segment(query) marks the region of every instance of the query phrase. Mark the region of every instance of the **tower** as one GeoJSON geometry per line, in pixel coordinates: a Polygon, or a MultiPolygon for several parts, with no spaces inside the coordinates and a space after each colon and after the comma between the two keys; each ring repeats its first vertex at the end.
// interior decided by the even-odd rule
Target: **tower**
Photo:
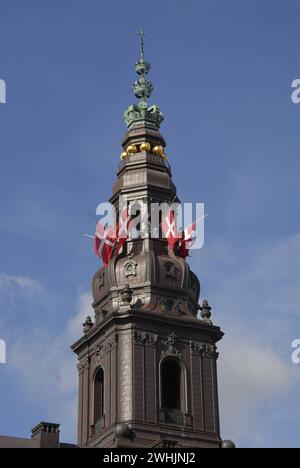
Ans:
{"type": "Polygon", "coordinates": [[[195,274],[191,271],[187,261],[170,248],[165,238],[152,236],[148,228],[148,221],[151,211],[151,204],[179,202],[165,150],[166,144],[160,132],[160,125],[164,118],[158,106],[148,106],[147,100],[153,91],[153,85],[147,78],[151,65],[145,60],[143,36],[141,32],[141,57],[134,67],[140,78],[134,83],[134,91],[139,103],[128,108],[123,116],[128,128],[122,143],[124,149],[110,201],[116,208],[120,216],[119,196],[126,196],[130,208],[139,206],[142,213],[141,230],[142,234],[138,237],[128,238],[120,250],[113,255],[107,267],[96,272],[92,282],[95,316],[95,323],[89,317],[84,324],[84,336],[71,347],[78,356],[79,385],[78,430],[78,444],[82,446],[110,448],[117,447],[220,447],[221,443],[219,425],[216,344],[223,336],[220,328],[212,324],[209,304],[206,300],[199,307],[200,283],[195,274]],[[197,316],[201,309],[201,319],[197,316]]]}

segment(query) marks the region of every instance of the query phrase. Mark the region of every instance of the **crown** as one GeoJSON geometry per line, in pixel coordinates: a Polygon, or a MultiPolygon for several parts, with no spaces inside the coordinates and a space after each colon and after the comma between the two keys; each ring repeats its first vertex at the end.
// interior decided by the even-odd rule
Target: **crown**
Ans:
{"type": "Polygon", "coordinates": [[[157,105],[153,105],[148,107],[146,102],[140,101],[139,105],[133,105],[129,106],[127,110],[124,113],[124,120],[128,128],[131,129],[145,124],[150,127],[154,129],[159,129],[160,125],[164,119],[164,117],[162,113],[157,105]]]}

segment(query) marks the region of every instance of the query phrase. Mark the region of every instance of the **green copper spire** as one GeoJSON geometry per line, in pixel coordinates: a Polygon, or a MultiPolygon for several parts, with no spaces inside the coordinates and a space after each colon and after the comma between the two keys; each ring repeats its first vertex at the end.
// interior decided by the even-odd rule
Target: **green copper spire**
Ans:
{"type": "Polygon", "coordinates": [[[135,81],[133,87],[135,96],[140,100],[139,104],[130,106],[124,113],[124,119],[129,129],[130,128],[145,125],[158,129],[161,123],[164,119],[163,115],[160,111],[158,106],[154,106],[148,107],[147,100],[151,95],[153,91],[153,86],[152,82],[147,80],[146,77],[151,68],[151,64],[145,60],[144,45],[144,39],[145,35],[142,29],[139,33],[140,39],[140,45],[141,53],[140,58],[135,65],[135,69],[140,78],[135,81]]]}
{"type": "Polygon", "coordinates": [[[141,41],[141,56],[139,61],[135,65],[135,69],[140,77],[133,85],[135,96],[143,101],[147,101],[147,100],[151,95],[153,91],[153,84],[145,78],[149,72],[151,68],[151,64],[145,61],[144,52],[144,39],[145,35],[142,30],[138,34],[140,35],[141,41]]]}

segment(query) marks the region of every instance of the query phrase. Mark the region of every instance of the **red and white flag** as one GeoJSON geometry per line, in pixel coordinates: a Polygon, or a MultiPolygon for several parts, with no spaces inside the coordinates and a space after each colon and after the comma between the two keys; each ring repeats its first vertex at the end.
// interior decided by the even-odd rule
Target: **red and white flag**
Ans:
{"type": "Polygon", "coordinates": [[[162,224],[162,230],[171,248],[174,248],[175,245],[178,240],[182,238],[182,234],[177,232],[176,223],[176,221],[173,210],[169,210],[169,211],[162,224]]]}
{"type": "Polygon", "coordinates": [[[191,248],[195,241],[196,227],[196,222],[195,222],[184,230],[182,237],[182,239],[179,243],[179,255],[184,259],[189,256],[189,249],[191,248]]]}
{"type": "Polygon", "coordinates": [[[115,234],[112,229],[104,226],[101,222],[97,222],[95,235],[94,248],[95,254],[101,258],[105,267],[107,267],[112,255],[113,249],[116,243],[116,238],[115,234]]]}
{"type": "Polygon", "coordinates": [[[131,217],[128,212],[128,208],[124,208],[120,214],[119,219],[119,221],[117,227],[117,237],[120,239],[127,239],[129,235],[131,217]]]}
{"type": "Polygon", "coordinates": [[[131,229],[132,219],[129,213],[127,208],[124,208],[120,214],[119,219],[116,230],[116,237],[118,241],[117,249],[115,254],[117,255],[121,248],[129,237],[129,233],[131,229]]]}

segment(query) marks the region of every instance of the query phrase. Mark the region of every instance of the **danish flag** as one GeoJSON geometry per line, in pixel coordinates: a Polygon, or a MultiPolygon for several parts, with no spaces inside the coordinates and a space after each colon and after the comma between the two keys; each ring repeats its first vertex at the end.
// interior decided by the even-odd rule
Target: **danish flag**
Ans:
{"type": "Polygon", "coordinates": [[[101,222],[97,222],[95,235],[94,248],[95,254],[99,256],[102,260],[105,267],[107,267],[112,255],[113,249],[116,243],[116,238],[115,234],[112,229],[104,226],[101,222]]]}
{"type": "Polygon", "coordinates": [[[192,246],[195,241],[194,236],[196,232],[196,222],[186,228],[182,234],[182,239],[179,243],[179,255],[184,259],[189,256],[189,250],[192,246]]]}
{"type": "Polygon", "coordinates": [[[99,256],[102,260],[105,267],[107,267],[112,256],[115,246],[117,246],[113,255],[117,255],[124,244],[128,238],[130,228],[131,224],[131,217],[128,213],[127,207],[121,213],[119,218],[119,222],[114,230],[109,227],[105,227],[101,222],[97,222],[96,227],[96,232],[94,238],[94,249],[95,255],[99,256]]]}
{"type": "Polygon", "coordinates": [[[119,217],[119,221],[117,225],[116,232],[116,236],[118,240],[118,245],[116,251],[116,256],[124,244],[128,238],[131,227],[132,221],[132,219],[129,213],[127,208],[124,208],[121,213],[119,217]]]}
{"type": "Polygon", "coordinates": [[[126,240],[128,238],[129,230],[131,219],[131,217],[128,212],[127,208],[124,208],[121,213],[119,219],[119,221],[117,227],[117,237],[120,239],[124,239],[126,240]]]}
{"type": "Polygon", "coordinates": [[[171,248],[175,248],[174,247],[176,243],[182,236],[182,234],[177,232],[174,211],[170,209],[162,224],[162,230],[166,237],[171,248]]]}

